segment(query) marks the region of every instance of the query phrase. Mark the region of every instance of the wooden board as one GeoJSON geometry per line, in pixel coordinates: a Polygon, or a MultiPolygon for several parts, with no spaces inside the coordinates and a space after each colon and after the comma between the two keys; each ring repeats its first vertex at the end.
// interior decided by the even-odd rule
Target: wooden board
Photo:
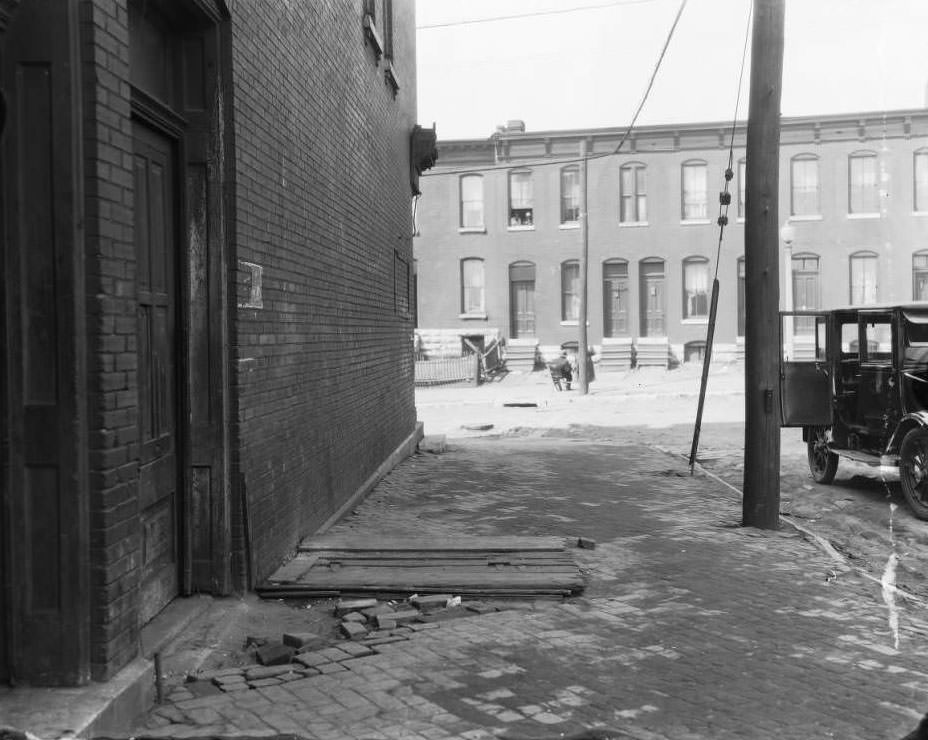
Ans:
{"type": "Polygon", "coordinates": [[[295,558],[281,567],[257,589],[260,594],[272,598],[352,593],[356,594],[441,593],[493,596],[565,595],[580,592],[585,584],[579,569],[560,537],[419,537],[327,535],[304,539],[295,558]]]}
{"type": "Polygon", "coordinates": [[[431,537],[391,536],[323,535],[304,539],[299,548],[300,552],[308,552],[328,550],[347,550],[355,552],[370,551],[435,551],[440,552],[463,551],[491,551],[500,552],[523,551],[563,551],[565,546],[565,538],[550,536],[483,536],[431,537]]]}

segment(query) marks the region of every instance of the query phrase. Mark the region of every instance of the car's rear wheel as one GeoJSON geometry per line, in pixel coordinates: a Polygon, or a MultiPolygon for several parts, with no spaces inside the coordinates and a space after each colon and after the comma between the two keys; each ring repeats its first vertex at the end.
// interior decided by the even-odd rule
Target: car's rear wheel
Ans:
{"type": "Polygon", "coordinates": [[[829,449],[826,430],[824,427],[809,428],[807,448],[809,466],[813,478],[817,483],[828,484],[833,481],[838,467],[838,456],[829,449]]]}
{"type": "Polygon", "coordinates": [[[908,503],[913,512],[919,519],[928,520],[928,429],[922,428],[917,428],[908,432],[903,440],[900,452],[900,476],[903,492],[908,503]]]}

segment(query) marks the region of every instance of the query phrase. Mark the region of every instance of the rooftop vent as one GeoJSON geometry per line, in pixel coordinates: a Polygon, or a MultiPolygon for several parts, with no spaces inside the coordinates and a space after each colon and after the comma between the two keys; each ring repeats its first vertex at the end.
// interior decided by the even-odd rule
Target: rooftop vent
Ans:
{"type": "Polygon", "coordinates": [[[513,119],[507,121],[505,129],[508,132],[512,132],[525,133],[525,121],[517,119],[513,119]]]}

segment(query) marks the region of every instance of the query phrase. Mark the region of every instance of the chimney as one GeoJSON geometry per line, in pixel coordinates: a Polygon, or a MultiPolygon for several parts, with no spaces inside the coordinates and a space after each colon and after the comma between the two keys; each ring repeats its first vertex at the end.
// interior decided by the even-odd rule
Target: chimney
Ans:
{"type": "Polygon", "coordinates": [[[513,133],[525,133],[525,121],[517,119],[512,119],[507,121],[506,126],[506,131],[513,133]]]}

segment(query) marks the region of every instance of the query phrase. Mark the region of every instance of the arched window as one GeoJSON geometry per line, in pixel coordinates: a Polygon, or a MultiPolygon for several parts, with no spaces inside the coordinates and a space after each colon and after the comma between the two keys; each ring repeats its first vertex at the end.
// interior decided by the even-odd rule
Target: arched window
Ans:
{"type": "Polygon", "coordinates": [[[811,216],[820,214],[819,176],[819,162],[817,156],[810,154],[799,154],[792,158],[790,164],[790,214],[796,216],[811,216]]]}
{"type": "Polygon", "coordinates": [[[620,166],[620,223],[642,223],[647,221],[646,174],[646,167],[643,163],[633,162],[620,166]]]}
{"type": "Polygon", "coordinates": [[[460,261],[461,283],[461,314],[485,314],[485,289],[484,260],[479,258],[465,258],[460,261]]]}
{"type": "Polygon", "coordinates": [[[878,161],[876,153],[871,151],[859,151],[849,155],[848,172],[848,214],[879,214],[879,207],[878,161]]]}
{"type": "Polygon", "coordinates": [[[928,301],[928,250],[924,250],[913,253],[912,259],[913,291],[912,296],[913,300],[924,301],[928,301]]]}
{"type": "Polygon", "coordinates": [[[628,261],[621,259],[610,259],[603,262],[603,311],[604,337],[611,337],[627,336],[629,334],[628,317],[629,312],[628,269],[628,261]]]}
{"type": "Polygon", "coordinates": [[[578,165],[572,165],[562,168],[560,175],[560,196],[561,200],[560,219],[560,224],[574,224],[579,222],[580,212],[580,174],[578,165]]]}
{"type": "Polygon", "coordinates": [[[694,256],[683,259],[683,319],[708,318],[709,306],[709,259],[699,256],[694,256]]]}
{"type": "Polygon", "coordinates": [[[562,294],[561,311],[561,321],[579,321],[580,298],[579,261],[575,260],[570,260],[562,263],[561,268],[561,290],[562,294]]]}
{"type": "Polygon", "coordinates": [[[704,220],[708,218],[708,193],[707,162],[700,160],[690,160],[682,164],[682,220],[704,220]]]}
{"type": "Polygon", "coordinates": [[[485,227],[484,216],[484,196],[483,177],[478,174],[469,174],[460,177],[460,227],[466,229],[481,229],[485,227]]]}
{"type": "Polygon", "coordinates": [[[534,225],[533,192],[533,179],[531,170],[510,171],[509,178],[509,227],[525,227],[534,225]]]}
{"type": "Polygon", "coordinates": [[[871,251],[860,251],[849,256],[849,289],[850,305],[855,306],[874,305],[878,300],[878,257],[876,253],[871,251]]]}
{"type": "Polygon", "coordinates": [[[928,148],[923,148],[915,151],[913,156],[914,186],[914,210],[918,212],[924,212],[928,211],[928,148]]]}

